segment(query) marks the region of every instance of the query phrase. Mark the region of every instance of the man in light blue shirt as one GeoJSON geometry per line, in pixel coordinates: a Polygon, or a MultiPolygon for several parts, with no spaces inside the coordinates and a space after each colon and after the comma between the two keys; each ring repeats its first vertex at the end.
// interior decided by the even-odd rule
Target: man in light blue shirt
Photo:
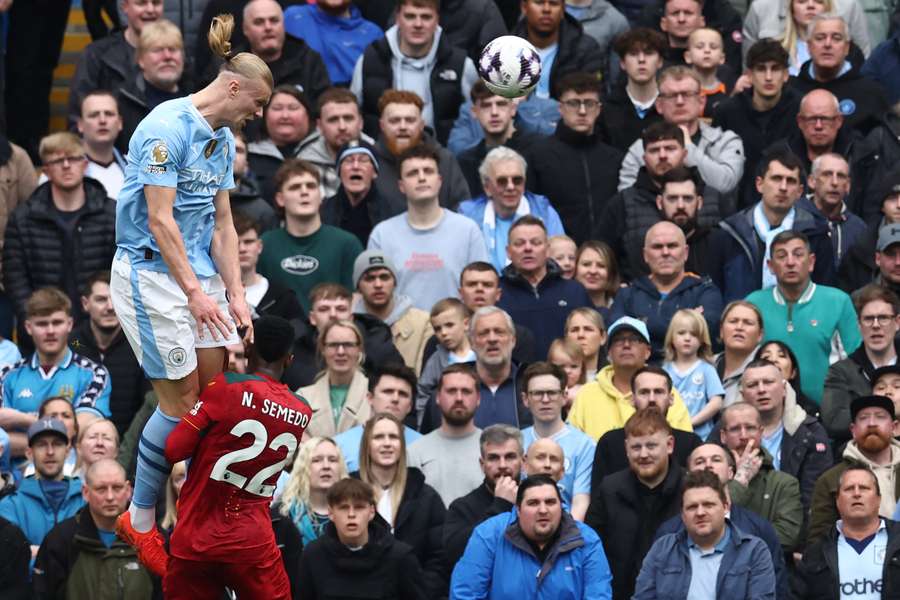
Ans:
{"type": "Polygon", "coordinates": [[[523,430],[524,447],[527,455],[530,447],[536,440],[550,438],[562,448],[564,474],[559,483],[564,502],[570,506],[570,512],[576,520],[583,520],[590,502],[591,475],[595,450],[595,444],[591,438],[579,430],[565,423],[562,418],[566,378],[560,367],[544,362],[537,362],[527,367],[522,378],[522,400],[533,416],[534,425],[523,430]]]}
{"type": "MultiPolygon", "coordinates": [[[[368,391],[366,398],[371,407],[371,414],[390,413],[403,422],[411,411],[413,398],[417,382],[415,374],[410,368],[402,364],[387,364],[373,372],[369,378],[368,391]]],[[[335,436],[334,440],[342,452],[348,472],[359,471],[359,452],[363,431],[363,425],[357,425],[335,436]]],[[[419,432],[405,426],[404,433],[407,449],[415,441],[422,437],[419,432]]]]}

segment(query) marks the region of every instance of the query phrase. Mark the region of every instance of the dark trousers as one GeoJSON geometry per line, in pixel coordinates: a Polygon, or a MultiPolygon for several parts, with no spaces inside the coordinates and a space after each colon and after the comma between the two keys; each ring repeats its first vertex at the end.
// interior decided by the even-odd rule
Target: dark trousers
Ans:
{"type": "Polygon", "coordinates": [[[119,18],[119,14],[116,0],[82,0],[82,6],[85,16],[86,24],[92,40],[95,41],[108,35],[110,30],[102,16],[102,12],[105,12],[111,21],[113,31],[121,29],[122,25],[119,18]]]}
{"type": "Polygon", "coordinates": [[[36,164],[39,160],[37,149],[41,138],[47,134],[50,114],[50,94],[54,70],[58,62],[67,23],[71,0],[26,0],[14,2],[9,12],[10,23],[7,42],[6,65],[6,87],[5,94],[8,138],[27,150],[36,164]]]}

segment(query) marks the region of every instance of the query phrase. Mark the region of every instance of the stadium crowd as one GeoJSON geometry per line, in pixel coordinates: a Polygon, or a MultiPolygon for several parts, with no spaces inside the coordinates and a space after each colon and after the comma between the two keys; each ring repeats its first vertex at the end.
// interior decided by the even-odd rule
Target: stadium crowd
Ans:
{"type": "MultiPolygon", "coordinates": [[[[0,488],[0,598],[162,598],[161,585],[113,530],[130,499],[141,431],[158,403],[112,308],[109,271],[116,245],[116,199],[124,183],[132,131],[157,105],[197,91],[218,73],[203,34],[217,13],[235,14],[235,50],[250,51],[268,64],[276,86],[260,120],[235,133],[233,208],[242,282],[254,317],[281,316],[294,327],[293,361],[281,377],[314,411],[295,459],[279,474],[270,517],[294,598],[511,599],[868,599],[900,597],[900,243],[900,5],[888,0],[475,0],[81,0],[93,42],[81,54],[70,86],[66,132],[48,133],[51,82],[63,40],[71,1],[0,0],[0,488]],[[507,99],[489,91],[475,69],[484,44],[505,33],[528,39],[543,60],[540,82],[526,98],[507,99]]],[[[159,512],[166,537],[178,528],[178,499],[189,468],[175,464],[159,512]]],[[[228,371],[247,372],[245,347],[230,346],[228,371]]]]}

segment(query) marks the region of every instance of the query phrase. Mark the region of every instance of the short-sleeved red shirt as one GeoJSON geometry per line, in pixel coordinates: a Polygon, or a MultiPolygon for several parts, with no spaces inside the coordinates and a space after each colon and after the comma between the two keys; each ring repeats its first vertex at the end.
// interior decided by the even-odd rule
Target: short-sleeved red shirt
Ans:
{"type": "Polygon", "coordinates": [[[185,415],[167,439],[166,456],[172,463],[191,457],[188,475],[179,499],[177,524],[171,540],[170,554],[181,559],[234,563],[257,561],[277,549],[270,520],[269,507],[277,479],[285,466],[290,467],[312,411],[308,404],[284,385],[264,375],[222,373],[215,377],[203,391],[196,406],[185,415]]]}

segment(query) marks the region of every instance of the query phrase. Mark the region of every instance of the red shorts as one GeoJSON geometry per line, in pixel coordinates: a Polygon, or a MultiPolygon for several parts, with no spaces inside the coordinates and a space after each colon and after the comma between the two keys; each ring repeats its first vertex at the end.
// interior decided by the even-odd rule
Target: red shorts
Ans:
{"type": "Polygon", "coordinates": [[[281,552],[276,552],[271,558],[255,563],[229,563],[193,561],[170,556],[166,575],[163,582],[164,597],[168,600],[221,600],[226,586],[234,591],[241,600],[291,600],[291,590],[281,557],[281,552]]]}

